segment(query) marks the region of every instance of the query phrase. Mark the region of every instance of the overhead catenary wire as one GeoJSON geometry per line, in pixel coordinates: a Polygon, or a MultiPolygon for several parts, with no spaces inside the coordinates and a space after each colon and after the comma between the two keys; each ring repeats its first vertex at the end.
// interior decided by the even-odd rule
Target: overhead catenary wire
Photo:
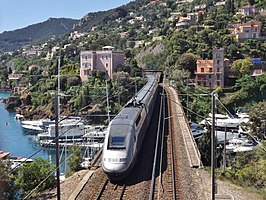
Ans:
{"type": "MultiPolygon", "coordinates": [[[[51,144],[53,142],[58,138],[62,136],[70,130],[73,128],[70,128],[68,129],[61,134],[53,140],[52,140],[42,147],[29,156],[23,161],[21,162],[13,168],[12,168],[10,172],[13,172],[14,171],[29,160],[30,159],[37,154],[47,146],[51,144]]],[[[80,120],[78,121],[77,121],[75,125],[76,125],[80,122],[82,121],[80,120]]],[[[4,175],[1,175],[3,176],[0,176],[1,179],[4,175]]]]}
{"type": "MultiPolygon", "coordinates": [[[[70,130],[73,128],[69,128],[57,137],[54,138],[54,140],[52,140],[42,147],[33,153],[26,157],[26,159],[18,164],[18,165],[10,170],[11,174],[13,172],[25,163],[34,156],[38,154],[41,151],[54,142],[54,141],[62,136],[70,130]]],[[[71,114],[61,119],[59,122],[63,121],[63,120],[68,118],[72,115],[71,114]]],[[[129,85],[133,85],[133,86],[129,87],[130,88],[135,86],[133,84],[135,83],[133,82],[128,84],[125,86],[129,85]]],[[[83,120],[78,120],[75,125],[76,125],[83,120]]],[[[1,178],[5,175],[1,175],[0,178],[1,178]]],[[[115,94],[111,95],[111,97],[115,96],[113,95],[115,94]]]]}
{"type": "MultiPolygon", "coordinates": [[[[73,153],[66,159],[64,159],[66,160],[62,163],[51,173],[40,183],[27,195],[24,199],[28,198],[38,187],[52,175],[53,175],[53,174],[57,169],[58,168],[63,164],[71,157],[73,153]]],[[[57,140],[58,138],[59,137],[63,135],[69,130],[71,129],[71,128],[67,130],[56,138],[57,140]]],[[[55,139],[53,140],[47,144],[47,145],[54,141],[55,139]]],[[[77,124],[82,120],[80,120],[75,124],[77,124]]],[[[41,148],[38,152],[42,149],[44,148],[41,148]]],[[[35,155],[38,153],[34,154],[35,155]]]]}
{"type": "Polygon", "coordinates": [[[44,180],[43,180],[33,189],[32,189],[30,193],[26,195],[27,196],[23,198],[24,200],[28,198],[35,192],[36,192],[36,191],[40,186],[42,184],[51,176],[52,176],[59,167],[61,167],[61,165],[65,164],[68,159],[73,156],[73,154],[79,149],[77,149],[73,152],[61,163],[60,164],[57,169],[56,167],[51,173],[46,176],[44,180]]]}

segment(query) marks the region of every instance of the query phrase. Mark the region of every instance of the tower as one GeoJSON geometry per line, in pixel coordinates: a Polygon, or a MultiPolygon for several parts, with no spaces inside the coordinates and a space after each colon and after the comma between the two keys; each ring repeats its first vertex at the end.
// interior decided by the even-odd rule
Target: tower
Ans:
{"type": "Polygon", "coordinates": [[[224,87],[224,48],[214,48],[213,51],[213,85],[212,83],[213,88],[217,87],[218,86],[224,87]]]}

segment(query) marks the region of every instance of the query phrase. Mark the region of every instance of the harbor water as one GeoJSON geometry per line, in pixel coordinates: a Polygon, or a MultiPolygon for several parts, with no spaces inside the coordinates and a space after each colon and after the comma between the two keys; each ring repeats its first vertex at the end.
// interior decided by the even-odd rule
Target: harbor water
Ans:
{"type": "MultiPolygon", "coordinates": [[[[15,110],[6,110],[4,103],[0,101],[0,151],[5,151],[11,153],[11,157],[30,157],[34,159],[39,157],[50,161],[55,165],[55,149],[51,148],[44,148],[40,146],[37,139],[37,135],[28,134],[22,129],[20,121],[15,119],[15,110]]],[[[67,155],[67,152],[62,151],[60,154],[61,159],[60,162],[63,162],[67,155]]],[[[6,98],[11,94],[4,92],[0,92],[0,98],[6,98]]],[[[61,173],[65,171],[67,167],[63,165],[60,169],[61,173]]]]}

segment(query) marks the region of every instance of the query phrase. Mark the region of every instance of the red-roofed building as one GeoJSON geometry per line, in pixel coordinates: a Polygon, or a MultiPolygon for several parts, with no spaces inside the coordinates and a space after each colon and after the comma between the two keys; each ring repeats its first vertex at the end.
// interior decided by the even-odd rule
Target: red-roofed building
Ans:
{"type": "Polygon", "coordinates": [[[4,160],[8,158],[11,154],[8,152],[0,151],[0,160],[4,160]]]}
{"type": "Polygon", "coordinates": [[[220,49],[214,49],[213,52],[213,60],[207,60],[209,59],[203,60],[197,60],[197,70],[195,73],[196,77],[195,78],[195,84],[199,86],[211,88],[214,88],[218,86],[224,87],[224,49],[222,48],[220,49]]]}
{"type": "Polygon", "coordinates": [[[234,33],[239,43],[247,39],[256,38],[260,37],[261,33],[261,22],[256,20],[252,20],[248,22],[247,23],[239,24],[236,26],[233,33],[234,33]]]}

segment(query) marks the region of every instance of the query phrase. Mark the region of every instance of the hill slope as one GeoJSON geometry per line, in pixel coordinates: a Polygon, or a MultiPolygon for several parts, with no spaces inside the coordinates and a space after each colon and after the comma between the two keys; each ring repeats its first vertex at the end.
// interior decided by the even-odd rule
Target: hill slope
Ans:
{"type": "Polygon", "coordinates": [[[8,51],[9,50],[13,50],[24,45],[31,43],[37,42],[51,37],[54,35],[59,35],[63,34],[67,32],[73,28],[74,24],[78,23],[79,20],[72,19],[66,18],[49,18],[49,19],[43,22],[28,26],[24,28],[12,31],[7,31],[0,34],[0,50],[8,51]]]}

